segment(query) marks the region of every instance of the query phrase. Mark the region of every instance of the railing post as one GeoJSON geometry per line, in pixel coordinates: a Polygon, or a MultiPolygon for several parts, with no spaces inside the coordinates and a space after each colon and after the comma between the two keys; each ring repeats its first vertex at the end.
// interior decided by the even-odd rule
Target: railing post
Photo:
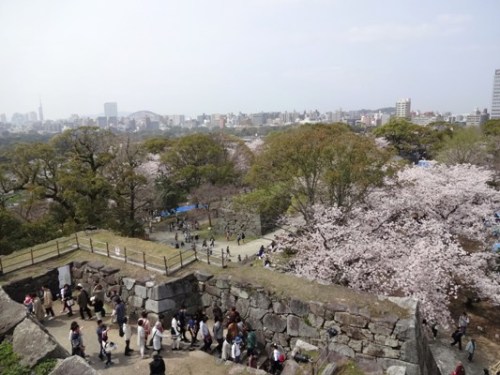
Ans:
{"type": "Polygon", "coordinates": [[[183,266],[182,256],[182,252],[180,249],[179,251],[180,261],[181,269],[183,266]]]}
{"type": "Polygon", "coordinates": [[[92,239],[93,238],[89,237],[90,245],[91,253],[92,253],[94,252],[92,239]]]}
{"type": "Polygon", "coordinates": [[[207,264],[211,265],[210,264],[210,257],[209,256],[210,252],[211,251],[207,250],[207,264]]]}
{"type": "Polygon", "coordinates": [[[30,250],[31,257],[31,261],[32,265],[34,264],[34,260],[33,249],[32,247],[30,250]]]}
{"type": "Polygon", "coordinates": [[[3,266],[1,258],[1,255],[0,257],[0,274],[3,274],[3,266]]]}
{"type": "Polygon", "coordinates": [[[77,233],[75,231],[75,236],[76,244],[78,249],[80,248],[79,243],[79,241],[77,233]]]}
{"type": "Polygon", "coordinates": [[[127,251],[125,246],[124,249],[124,262],[127,263],[127,251]]]}
{"type": "Polygon", "coordinates": [[[196,247],[194,250],[195,260],[198,260],[197,251],[196,247]]]}
{"type": "Polygon", "coordinates": [[[144,251],[143,253],[143,261],[144,269],[146,269],[146,255],[144,251]]]}
{"type": "Polygon", "coordinates": [[[106,242],[106,250],[107,256],[109,259],[110,255],[109,248],[109,244],[110,243],[106,242]]]}
{"type": "Polygon", "coordinates": [[[56,239],[56,243],[57,253],[58,257],[60,257],[60,252],[59,243],[56,239]]]}
{"type": "Polygon", "coordinates": [[[162,257],[164,258],[165,271],[167,276],[168,276],[168,269],[167,260],[166,256],[162,257]]]}
{"type": "Polygon", "coordinates": [[[221,249],[221,258],[222,268],[224,268],[224,251],[225,250],[221,249]]]}

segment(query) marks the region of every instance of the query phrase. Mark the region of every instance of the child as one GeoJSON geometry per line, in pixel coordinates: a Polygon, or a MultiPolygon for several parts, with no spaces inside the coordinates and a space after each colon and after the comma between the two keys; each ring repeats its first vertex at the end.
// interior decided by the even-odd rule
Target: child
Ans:
{"type": "Polygon", "coordinates": [[[106,368],[110,365],[114,364],[111,360],[111,351],[113,350],[114,344],[108,340],[108,333],[109,329],[104,323],[102,326],[102,344],[107,360],[105,363],[106,368]]]}
{"type": "Polygon", "coordinates": [[[234,362],[236,363],[240,363],[241,359],[241,350],[240,346],[242,341],[240,337],[238,336],[234,339],[233,344],[231,350],[231,356],[234,362]]]}
{"type": "Polygon", "coordinates": [[[137,344],[139,348],[141,357],[141,359],[145,358],[145,331],[143,325],[144,325],[144,321],[140,319],[137,324],[138,324],[137,335],[137,344]]]}
{"type": "Polygon", "coordinates": [[[27,294],[25,297],[24,301],[23,303],[26,308],[26,314],[29,315],[33,313],[33,299],[32,299],[30,294],[27,294]]]}

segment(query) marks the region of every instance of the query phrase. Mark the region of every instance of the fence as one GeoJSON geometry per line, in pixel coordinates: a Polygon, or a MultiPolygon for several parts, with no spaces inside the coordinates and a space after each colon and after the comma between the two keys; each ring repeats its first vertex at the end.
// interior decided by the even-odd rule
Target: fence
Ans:
{"type": "Polygon", "coordinates": [[[51,259],[59,257],[62,255],[75,250],[83,250],[106,257],[122,261],[129,264],[169,275],[179,270],[196,261],[200,261],[220,267],[225,267],[226,260],[223,251],[219,254],[214,255],[211,251],[185,250],[180,250],[174,255],[169,257],[165,256],[151,255],[144,251],[139,251],[122,247],[105,242],[98,241],[89,237],[78,236],[75,232],[73,236],[33,248],[27,251],[17,252],[7,256],[0,257],[0,275],[4,274],[51,259]]]}

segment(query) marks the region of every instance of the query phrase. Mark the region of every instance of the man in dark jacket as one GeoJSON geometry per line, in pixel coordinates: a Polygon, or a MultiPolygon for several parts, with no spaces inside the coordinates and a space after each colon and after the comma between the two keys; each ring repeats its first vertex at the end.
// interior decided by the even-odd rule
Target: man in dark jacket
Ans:
{"type": "Polygon", "coordinates": [[[451,336],[453,339],[454,341],[449,345],[453,346],[458,343],[458,346],[459,350],[462,350],[462,343],[461,339],[463,335],[463,333],[461,329],[461,327],[457,327],[457,328],[451,336]]]}
{"type": "Polygon", "coordinates": [[[88,306],[89,302],[89,297],[87,291],[84,289],[82,284],[78,284],[76,288],[79,292],[77,299],[77,302],[79,306],[80,316],[81,314],[81,319],[84,320],[85,319],[84,315],[84,311],[86,312],[90,320],[92,317],[92,315],[90,310],[88,306]]]}
{"type": "Polygon", "coordinates": [[[165,363],[163,359],[156,350],[153,353],[153,360],[149,365],[150,371],[150,375],[165,375],[166,367],[165,368],[165,363]]]}

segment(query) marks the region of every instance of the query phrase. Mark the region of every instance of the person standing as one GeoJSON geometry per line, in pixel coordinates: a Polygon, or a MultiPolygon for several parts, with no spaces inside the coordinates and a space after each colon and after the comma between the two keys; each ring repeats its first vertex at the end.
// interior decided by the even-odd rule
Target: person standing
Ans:
{"type": "Polygon", "coordinates": [[[275,374],[281,367],[280,358],[281,354],[276,343],[273,343],[272,347],[273,349],[271,359],[271,365],[270,372],[271,374],[275,374]]]}
{"type": "Polygon", "coordinates": [[[53,310],[53,297],[52,293],[46,284],[42,287],[43,293],[43,306],[45,310],[45,317],[49,319],[49,320],[54,318],[55,314],[53,310]]]}
{"type": "Polygon", "coordinates": [[[88,306],[89,302],[89,297],[87,291],[84,289],[82,284],[78,284],[76,289],[80,292],[79,293],[77,299],[77,303],[79,306],[80,315],[82,320],[85,320],[84,313],[85,312],[87,313],[89,320],[93,317],[90,310],[88,306]]]}
{"type": "Polygon", "coordinates": [[[248,332],[246,340],[247,349],[248,365],[249,367],[256,368],[256,361],[257,357],[256,348],[256,337],[255,330],[250,326],[247,327],[248,332]]]}
{"type": "Polygon", "coordinates": [[[31,296],[33,307],[33,313],[39,322],[42,322],[45,316],[45,312],[43,308],[41,299],[40,299],[36,293],[33,293],[29,296],[31,296]]]}
{"type": "Polygon", "coordinates": [[[215,316],[215,320],[213,328],[213,333],[214,337],[218,344],[216,348],[217,353],[222,353],[223,342],[224,340],[224,336],[223,332],[224,328],[222,324],[221,318],[219,316],[215,316]]]}
{"type": "Polygon", "coordinates": [[[231,357],[235,363],[240,363],[241,361],[241,345],[242,341],[240,337],[236,337],[233,342],[231,349],[231,357]]]}
{"type": "Polygon", "coordinates": [[[119,297],[118,296],[115,300],[115,306],[113,311],[113,315],[116,316],[116,320],[119,328],[119,336],[122,337],[124,336],[123,327],[124,320],[126,315],[125,306],[123,300],[119,297]]]}
{"type": "Polygon", "coordinates": [[[172,318],[171,323],[171,329],[172,349],[173,351],[178,350],[180,350],[181,332],[180,333],[179,320],[178,315],[174,315],[172,318]]]}
{"type": "Polygon", "coordinates": [[[62,313],[63,313],[67,310],[68,312],[67,314],[70,318],[73,314],[72,307],[74,303],[70,286],[68,284],[64,284],[60,291],[61,299],[63,306],[62,313]]]}
{"type": "Polygon", "coordinates": [[[126,316],[124,319],[123,327],[125,342],[125,350],[124,355],[126,356],[130,356],[133,349],[130,348],[130,343],[132,332],[130,325],[128,323],[128,319],[126,316]]]}
{"type": "Polygon", "coordinates": [[[461,331],[463,336],[465,336],[467,327],[470,321],[469,317],[465,311],[459,317],[458,325],[461,331]]]}
{"type": "Polygon", "coordinates": [[[102,340],[101,342],[104,354],[105,354],[107,361],[106,359],[105,366],[107,367],[114,364],[111,359],[111,353],[113,349],[114,345],[114,344],[109,341],[108,333],[109,329],[105,324],[102,324],[102,340]]]}
{"type": "Polygon", "coordinates": [[[148,314],[147,311],[142,311],[141,313],[141,317],[138,321],[142,321],[142,326],[144,330],[145,336],[145,349],[149,349],[147,346],[149,335],[150,337],[151,331],[151,324],[148,318],[148,314]]]}
{"type": "Polygon", "coordinates": [[[150,375],[165,375],[166,367],[165,368],[165,363],[163,359],[156,350],[153,353],[153,360],[149,365],[150,371],[150,375]]]}
{"type": "Polygon", "coordinates": [[[200,322],[200,330],[202,334],[204,343],[202,347],[202,350],[207,352],[210,350],[212,342],[212,337],[209,330],[208,326],[206,323],[208,319],[206,316],[202,316],[200,322]]]}
{"type": "Polygon", "coordinates": [[[227,361],[231,356],[231,336],[228,334],[227,334],[223,343],[222,348],[221,358],[223,361],[227,361]]]}
{"type": "Polygon", "coordinates": [[[85,359],[85,355],[83,341],[82,336],[79,325],[76,321],[71,322],[70,330],[70,334],[69,336],[72,350],[71,355],[77,355],[85,359]]]}
{"type": "Polygon", "coordinates": [[[457,364],[457,365],[455,369],[453,373],[452,371],[452,375],[466,375],[465,370],[463,366],[462,362],[459,361],[457,364]]]}
{"type": "Polygon", "coordinates": [[[476,348],[476,344],[475,340],[471,338],[467,344],[465,350],[466,351],[468,355],[467,358],[469,362],[472,362],[473,356],[476,348]]]}
{"type": "Polygon", "coordinates": [[[153,349],[155,351],[161,352],[162,348],[162,340],[164,336],[163,333],[162,325],[161,321],[158,320],[155,324],[155,325],[152,331],[153,349]]]}
{"type": "Polygon", "coordinates": [[[140,319],[137,324],[138,324],[137,331],[137,344],[139,348],[141,358],[142,360],[145,356],[145,345],[146,341],[145,330],[143,326],[145,322],[141,319],[140,319]]]}
{"type": "Polygon", "coordinates": [[[99,346],[99,354],[98,356],[101,361],[105,360],[106,353],[105,353],[102,341],[103,331],[105,327],[101,319],[97,320],[97,327],[96,331],[97,339],[99,346]]]}
{"type": "Polygon", "coordinates": [[[182,341],[187,342],[189,342],[186,336],[186,328],[187,320],[186,309],[184,305],[182,305],[180,310],[179,311],[178,315],[177,320],[182,341]]]}

